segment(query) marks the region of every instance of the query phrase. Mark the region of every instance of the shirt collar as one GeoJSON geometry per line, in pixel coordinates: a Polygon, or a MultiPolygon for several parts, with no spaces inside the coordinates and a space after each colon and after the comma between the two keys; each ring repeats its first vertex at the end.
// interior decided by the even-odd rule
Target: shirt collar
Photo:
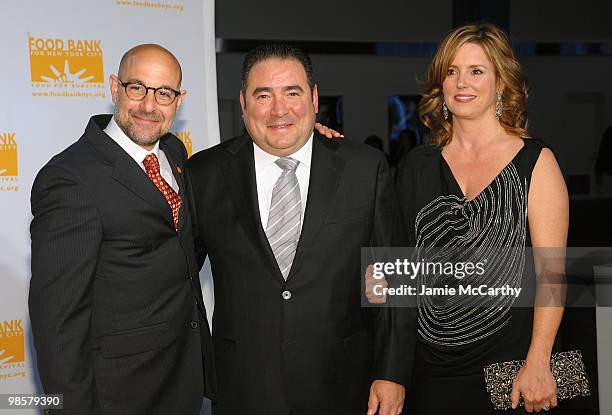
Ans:
{"type": "MultiPolygon", "coordinates": [[[[280,157],[270,154],[266,152],[253,142],[255,170],[260,171],[275,163],[280,157]]],[[[299,150],[292,154],[287,156],[297,160],[307,168],[310,168],[312,153],[313,139],[314,133],[313,131],[307,141],[299,150]]]]}
{"type": "Polygon", "coordinates": [[[126,135],[116,122],[113,116],[104,131],[109,136],[141,166],[144,159],[148,154],[154,154],[159,160],[159,141],[156,142],[154,148],[150,151],[145,149],[134,142],[126,135]]]}

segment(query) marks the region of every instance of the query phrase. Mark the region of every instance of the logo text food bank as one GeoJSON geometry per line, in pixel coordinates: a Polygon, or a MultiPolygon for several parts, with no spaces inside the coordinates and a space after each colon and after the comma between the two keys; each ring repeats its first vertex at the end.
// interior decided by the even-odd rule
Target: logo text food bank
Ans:
{"type": "Polygon", "coordinates": [[[186,149],[189,158],[191,156],[193,152],[193,144],[191,138],[191,131],[178,131],[174,133],[183,143],[186,149]]]}
{"type": "Polygon", "coordinates": [[[4,132],[0,131],[0,192],[7,191],[19,191],[18,178],[18,152],[15,132],[4,132]]]}
{"type": "Polygon", "coordinates": [[[105,97],[104,85],[103,50],[100,40],[90,40],[35,37],[28,37],[28,43],[30,58],[31,79],[33,90],[33,95],[39,97],[105,97]]]}
{"type": "Polygon", "coordinates": [[[25,377],[26,374],[24,370],[25,358],[25,339],[23,325],[23,320],[19,319],[8,320],[0,321],[0,381],[15,378],[25,377]]]}

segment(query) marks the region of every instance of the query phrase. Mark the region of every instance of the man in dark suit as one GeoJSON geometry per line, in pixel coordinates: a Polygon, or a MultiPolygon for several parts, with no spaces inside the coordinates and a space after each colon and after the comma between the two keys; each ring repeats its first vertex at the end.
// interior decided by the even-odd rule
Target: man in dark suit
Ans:
{"type": "Polygon", "coordinates": [[[185,93],[181,89],[181,68],[175,57],[159,45],[140,45],[128,51],[122,58],[118,74],[110,77],[112,97],[115,107],[114,115],[99,115],[91,118],[83,136],[75,143],[51,159],[38,175],[32,188],[32,277],[30,286],[29,307],[39,372],[45,392],[64,394],[64,414],[199,414],[204,393],[212,394],[210,335],[202,300],[194,249],[188,199],[190,188],[184,173],[187,156],[183,143],[168,132],[185,93]]]}
{"type": "Polygon", "coordinates": [[[375,413],[393,415],[401,412],[405,385],[409,379],[414,347],[414,322],[408,319],[399,332],[390,332],[391,325],[381,310],[361,307],[360,248],[364,246],[388,246],[393,244],[393,219],[397,211],[384,154],[346,139],[341,143],[325,139],[313,132],[318,102],[317,88],[312,79],[312,65],[307,55],[287,45],[264,45],[250,52],[243,63],[241,101],[246,129],[249,133],[194,155],[189,162],[196,218],[196,244],[200,263],[209,255],[214,279],[215,307],[213,319],[213,343],[217,376],[217,402],[212,405],[215,415],[265,414],[270,415],[355,414],[375,413]]]}

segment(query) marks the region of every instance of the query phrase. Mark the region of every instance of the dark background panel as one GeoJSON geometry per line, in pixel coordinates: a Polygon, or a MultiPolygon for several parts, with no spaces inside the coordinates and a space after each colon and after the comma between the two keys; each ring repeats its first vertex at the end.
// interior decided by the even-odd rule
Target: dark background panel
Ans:
{"type": "Polygon", "coordinates": [[[371,1],[367,0],[334,0],[288,1],[276,0],[256,1],[234,0],[216,1],[216,37],[227,39],[268,39],[344,41],[413,41],[436,40],[445,33],[452,24],[452,1],[446,0],[412,1],[400,0],[371,1]]]}
{"type": "Polygon", "coordinates": [[[573,41],[596,42],[612,42],[612,2],[607,0],[566,0],[562,1],[556,0],[511,0],[509,21],[513,35],[518,41],[541,42],[569,42],[573,41]]]}

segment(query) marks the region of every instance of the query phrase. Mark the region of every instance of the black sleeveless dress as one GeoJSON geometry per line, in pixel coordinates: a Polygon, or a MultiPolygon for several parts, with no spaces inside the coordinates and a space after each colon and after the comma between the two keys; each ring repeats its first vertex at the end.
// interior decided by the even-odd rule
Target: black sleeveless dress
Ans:
{"type": "MultiPolygon", "coordinates": [[[[439,148],[428,145],[416,147],[401,164],[396,176],[403,220],[408,232],[408,245],[424,251],[434,247],[428,254],[429,261],[437,255],[443,257],[450,252],[464,252],[474,247],[494,247],[496,269],[471,282],[477,284],[520,286],[529,278],[533,278],[533,261],[525,260],[526,247],[530,246],[527,206],[531,174],[541,151],[546,145],[540,140],[524,139],[524,145],[515,156],[483,191],[470,201],[465,198],[439,148]]],[[[419,297],[418,337],[414,377],[406,399],[404,414],[501,414],[505,411],[495,411],[486,392],[483,369],[486,364],[525,358],[530,344],[533,316],[533,308],[513,306],[514,297],[506,296],[493,307],[475,307],[456,297],[435,300],[419,297]]],[[[439,286],[448,283],[448,279],[427,276],[427,286],[439,286]]]]}

